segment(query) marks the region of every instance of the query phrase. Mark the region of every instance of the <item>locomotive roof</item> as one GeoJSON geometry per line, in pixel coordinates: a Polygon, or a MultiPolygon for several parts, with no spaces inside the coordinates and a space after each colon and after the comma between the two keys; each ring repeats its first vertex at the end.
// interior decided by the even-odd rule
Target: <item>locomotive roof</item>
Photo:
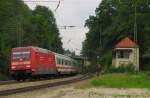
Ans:
{"type": "Polygon", "coordinates": [[[53,52],[52,51],[45,49],[37,47],[35,47],[36,50],[42,52],[47,52],[45,53],[49,52],[53,52]]]}
{"type": "Polygon", "coordinates": [[[68,56],[56,53],[55,52],[56,57],[60,57],[66,59],[74,60],[74,59],[68,56]]]}
{"type": "Polygon", "coordinates": [[[57,53],[53,52],[49,50],[38,47],[33,46],[29,46],[27,47],[17,47],[12,49],[16,49],[19,48],[24,49],[28,49],[33,48],[40,52],[48,53],[49,52],[53,53],[58,57],[60,57],[66,59],[74,60],[74,59],[68,56],[57,53]]]}
{"type": "Polygon", "coordinates": [[[17,47],[12,49],[16,49],[18,48],[23,49],[29,49],[33,48],[40,52],[45,52],[45,53],[49,52],[53,52],[52,51],[38,47],[33,46],[30,46],[26,47],[17,47]]]}

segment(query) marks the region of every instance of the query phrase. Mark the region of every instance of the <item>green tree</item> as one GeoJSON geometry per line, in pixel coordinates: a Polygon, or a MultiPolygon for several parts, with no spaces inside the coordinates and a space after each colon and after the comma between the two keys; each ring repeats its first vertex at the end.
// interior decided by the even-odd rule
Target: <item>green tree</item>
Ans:
{"type": "Polygon", "coordinates": [[[24,43],[27,47],[29,45],[33,45],[41,47],[52,50],[53,51],[60,53],[63,53],[62,43],[61,42],[61,38],[59,37],[59,33],[56,23],[54,16],[52,12],[52,11],[45,7],[41,6],[37,6],[35,10],[33,12],[32,10],[32,15],[30,21],[29,28],[27,30],[28,32],[26,33],[24,37],[25,37],[24,43]]]}
{"type": "Polygon", "coordinates": [[[7,59],[11,48],[14,47],[18,46],[19,42],[18,41],[19,36],[18,36],[19,34],[18,33],[22,31],[23,33],[24,31],[25,30],[21,27],[25,24],[22,23],[26,23],[23,21],[26,21],[30,14],[30,11],[28,7],[20,0],[1,0],[0,3],[0,22],[1,20],[0,25],[0,45],[1,51],[0,55],[1,59],[0,66],[6,67],[8,64],[8,63],[7,59]]]}
{"type": "Polygon", "coordinates": [[[61,39],[59,36],[59,32],[56,23],[55,18],[52,12],[52,11],[45,7],[41,6],[37,6],[35,10],[30,10],[26,4],[21,0],[0,0],[0,69],[6,69],[8,66],[10,62],[8,61],[10,58],[10,54],[11,48],[23,46],[38,46],[42,48],[50,49],[51,50],[59,53],[63,53],[63,51],[61,39]]]}
{"type": "MultiPolygon", "coordinates": [[[[150,40],[150,28],[149,30],[150,22],[150,17],[149,19],[150,11],[150,2],[147,0],[102,0],[102,1],[98,7],[95,11],[96,16],[90,16],[89,19],[86,20],[85,27],[86,25],[89,29],[89,31],[86,36],[86,39],[83,44],[83,48],[82,53],[90,58],[90,59],[92,62],[93,58],[96,59],[97,54],[98,56],[99,54],[102,59],[100,59],[101,63],[107,64],[107,62],[112,62],[110,61],[106,61],[108,60],[105,55],[108,55],[109,52],[111,56],[111,52],[116,43],[120,40],[125,37],[129,37],[134,40],[134,26],[135,20],[134,22],[135,14],[135,6],[137,10],[136,10],[138,38],[138,43],[140,47],[140,58],[141,58],[148,53],[150,53],[149,49],[150,43],[149,38],[150,40]],[[102,50],[98,52],[94,52],[98,50],[102,50]],[[102,40],[102,46],[100,43],[102,40]]],[[[109,60],[111,60],[110,57],[109,60]]]]}

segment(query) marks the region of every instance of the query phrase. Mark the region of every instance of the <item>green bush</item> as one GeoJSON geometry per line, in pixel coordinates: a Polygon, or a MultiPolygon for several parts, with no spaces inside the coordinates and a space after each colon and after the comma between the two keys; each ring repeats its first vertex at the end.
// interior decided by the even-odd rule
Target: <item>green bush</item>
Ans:
{"type": "Polygon", "coordinates": [[[150,76],[150,71],[145,71],[144,73],[148,76],[150,76]]]}
{"type": "Polygon", "coordinates": [[[126,64],[128,65],[122,65],[117,68],[116,68],[112,66],[110,67],[109,72],[115,72],[120,73],[124,73],[128,72],[135,73],[137,72],[135,68],[135,65],[131,64],[126,64]]]}
{"type": "Polygon", "coordinates": [[[111,66],[112,62],[112,53],[113,52],[109,51],[107,53],[103,55],[100,59],[100,62],[98,62],[102,65],[102,69],[107,72],[108,70],[111,66]]]}

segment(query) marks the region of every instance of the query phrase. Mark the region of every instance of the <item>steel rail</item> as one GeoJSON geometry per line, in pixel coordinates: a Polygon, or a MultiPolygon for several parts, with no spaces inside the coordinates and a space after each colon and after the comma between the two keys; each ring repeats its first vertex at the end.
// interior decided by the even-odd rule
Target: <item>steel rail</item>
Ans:
{"type": "Polygon", "coordinates": [[[17,81],[13,80],[10,80],[6,81],[0,81],[0,85],[5,85],[10,84],[17,83],[17,81]]]}
{"type": "Polygon", "coordinates": [[[2,91],[0,91],[0,98],[2,96],[6,96],[16,94],[28,92],[42,89],[54,87],[65,85],[77,82],[82,81],[88,79],[92,78],[91,77],[91,75],[86,75],[82,76],[78,78],[67,80],[57,82],[44,84],[43,85],[39,85],[27,87],[19,88],[15,89],[11,89],[2,91]]]}
{"type": "Polygon", "coordinates": [[[67,77],[63,77],[59,76],[61,77],[57,77],[45,78],[39,80],[37,79],[30,80],[22,81],[9,80],[5,81],[0,81],[0,85],[5,85],[14,84],[18,83],[16,84],[21,83],[35,82],[46,80],[57,79],[62,79],[67,77]]]}

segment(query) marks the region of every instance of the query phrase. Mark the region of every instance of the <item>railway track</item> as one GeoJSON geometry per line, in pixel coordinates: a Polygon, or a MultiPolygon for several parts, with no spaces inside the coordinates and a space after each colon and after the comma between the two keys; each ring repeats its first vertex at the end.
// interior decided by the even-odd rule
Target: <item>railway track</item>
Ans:
{"type": "Polygon", "coordinates": [[[0,91],[0,98],[1,96],[5,96],[21,93],[30,92],[31,91],[43,89],[53,87],[64,85],[73,83],[81,81],[88,79],[92,77],[91,75],[83,75],[85,76],[81,76],[77,78],[66,80],[56,82],[52,83],[49,83],[40,85],[36,86],[38,85],[34,86],[26,87],[21,88],[11,89],[0,91]]]}
{"type": "Polygon", "coordinates": [[[45,78],[38,80],[40,79],[35,79],[31,80],[23,81],[9,80],[5,81],[0,81],[0,85],[5,85],[14,84],[18,83],[16,84],[21,83],[34,82],[36,82],[46,80],[57,79],[61,79],[62,78],[62,79],[67,77],[52,77],[54,78],[45,78]]]}
{"type": "Polygon", "coordinates": [[[9,80],[5,81],[0,81],[0,85],[4,85],[7,84],[5,85],[10,84],[17,83],[17,81],[13,80],[9,80]]]}

